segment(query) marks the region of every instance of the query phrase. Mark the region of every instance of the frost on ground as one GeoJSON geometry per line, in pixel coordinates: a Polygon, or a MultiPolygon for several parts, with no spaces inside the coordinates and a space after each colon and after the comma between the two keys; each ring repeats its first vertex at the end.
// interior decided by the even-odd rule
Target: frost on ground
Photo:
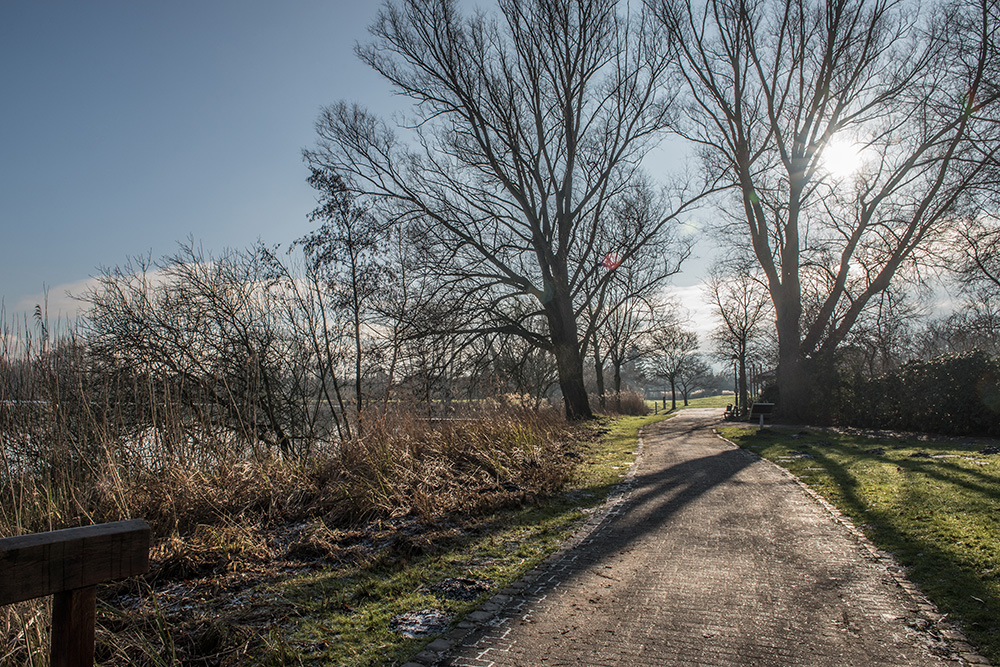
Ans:
{"type": "Polygon", "coordinates": [[[419,638],[443,632],[451,621],[451,616],[439,610],[433,609],[425,609],[415,612],[408,612],[394,617],[390,623],[390,629],[408,638],[419,638]]]}
{"type": "Polygon", "coordinates": [[[492,585],[491,582],[471,579],[462,577],[455,577],[446,579],[430,589],[445,599],[451,600],[468,601],[473,601],[485,592],[490,590],[492,585]]]}

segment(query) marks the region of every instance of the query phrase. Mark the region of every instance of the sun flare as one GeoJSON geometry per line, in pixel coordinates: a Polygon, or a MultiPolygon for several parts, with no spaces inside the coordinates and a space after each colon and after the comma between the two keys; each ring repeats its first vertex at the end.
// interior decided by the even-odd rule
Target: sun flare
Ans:
{"type": "Polygon", "coordinates": [[[862,167],[863,159],[860,148],[857,143],[845,140],[833,140],[824,148],[822,159],[823,165],[830,175],[838,179],[848,178],[856,173],[862,167]]]}

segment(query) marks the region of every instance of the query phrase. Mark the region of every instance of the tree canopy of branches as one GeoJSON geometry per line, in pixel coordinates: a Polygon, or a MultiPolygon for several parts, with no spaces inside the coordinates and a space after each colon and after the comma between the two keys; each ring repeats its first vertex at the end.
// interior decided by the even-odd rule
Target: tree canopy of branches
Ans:
{"type": "Polygon", "coordinates": [[[318,144],[304,153],[311,166],[339,173],[354,191],[378,199],[400,224],[409,225],[420,240],[426,272],[451,296],[454,306],[471,313],[469,328],[517,334],[554,354],[568,418],[584,418],[592,415],[583,381],[583,342],[591,335],[587,309],[613,271],[626,271],[641,248],[662,242],[677,218],[697,197],[692,197],[637,224],[623,224],[610,210],[635,196],[640,162],[670,121],[673,70],[668,38],[644,14],[638,19],[623,16],[614,0],[498,0],[499,16],[461,16],[457,0],[402,0],[385,4],[371,30],[375,41],[358,49],[359,57],[413,103],[411,122],[395,129],[360,107],[339,103],[324,109],[317,123],[318,144]],[[530,313],[506,304],[528,296],[537,305],[530,313]],[[526,322],[537,316],[548,325],[544,335],[526,322]]]}
{"type": "Polygon", "coordinates": [[[997,158],[997,92],[989,78],[996,66],[997,14],[994,0],[962,0],[921,7],[911,2],[891,0],[650,0],[677,50],[687,88],[688,111],[678,130],[700,148],[706,168],[730,186],[735,237],[750,247],[766,279],[775,314],[779,351],[777,375],[781,410],[789,420],[807,418],[811,400],[808,367],[829,359],[876,295],[885,291],[903,268],[918,265],[930,245],[970,195],[990,186],[990,168],[997,158]],[[840,145],[856,153],[850,173],[836,173],[829,157],[840,145]]]}

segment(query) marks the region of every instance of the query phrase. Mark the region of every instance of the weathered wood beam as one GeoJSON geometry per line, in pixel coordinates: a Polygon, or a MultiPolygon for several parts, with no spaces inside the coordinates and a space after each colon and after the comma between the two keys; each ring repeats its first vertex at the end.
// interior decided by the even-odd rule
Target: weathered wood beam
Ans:
{"type": "Polygon", "coordinates": [[[147,572],[150,540],[150,528],[143,519],[130,520],[0,539],[0,605],[7,604],[82,588],[147,572]]]}

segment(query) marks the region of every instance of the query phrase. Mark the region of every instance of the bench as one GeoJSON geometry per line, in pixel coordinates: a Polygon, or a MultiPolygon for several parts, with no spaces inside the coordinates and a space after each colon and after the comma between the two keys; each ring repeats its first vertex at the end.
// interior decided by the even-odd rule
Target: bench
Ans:
{"type": "Polygon", "coordinates": [[[764,424],[765,416],[770,417],[774,409],[775,405],[774,403],[755,403],[752,404],[748,419],[751,423],[755,418],[759,418],[759,426],[763,428],[764,424]]]}
{"type": "Polygon", "coordinates": [[[144,520],[137,519],[0,539],[0,606],[53,594],[50,663],[52,667],[93,667],[97,584],[148,572],[150,529],[144,520]]]}

